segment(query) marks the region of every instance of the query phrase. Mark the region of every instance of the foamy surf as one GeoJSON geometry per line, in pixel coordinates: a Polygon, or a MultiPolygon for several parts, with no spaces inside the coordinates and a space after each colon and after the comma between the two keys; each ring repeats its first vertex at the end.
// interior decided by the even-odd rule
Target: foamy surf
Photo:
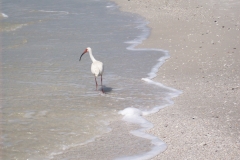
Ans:
{"type": "Polygon", "coordinates": [[[164,151],[167,147],[167,145],[162,141],[156,137],[152,135],[146,133],[145,131],[150,129],[154,126],[153,125],[142,117],[143,113],[142,111],[136,108],[130,108],[132,107],[128,108],[127,108],[121,111],[119,111],[119,114],[123,115],[123,120],[128,122],[130,123],[137,124],[141,126],[141,128],[137,130],[130,131],[131,134],[138,137],[143,138],[150,140],[153,145],[154,145],[149,152],[144,153],[137,155],[122,157],[117,158],[114,160],[142,160],[151,158],[155,156],[164,151]]]}
{"type": "Polygon", "coordinates": [[[8,15],[4,14],[6,13],[1,13],[2,17],[4,18],[8,18],[8,15]]]}
{"type": "Polygon", "coordinates": [[[137,130],[129,131],[132,135],[150,140],[154,147],[152,147],[150,151],[141,154],[116,158],[116,160],[146,160],[152,158],[156,156],[162,152],[167,149],[167,144],[159,139],[159,138],[152,135],[146,133],[146,131],[152,128],[154,124],[152,124],[146,120],[146,119],[142,116],[152,114],[157,112],[161,109],[172,104],[173,104],[172,98],[177,96],[182,93],[180,91],[170,87],[168,87],[158,82],[153,81],[153,80],[157,75],[158,70],[166,60],[170,57],[168,53],[168,51],[160,49],[150,48],[151,49],[146,48],[142,48],[138,49],[134,48],[138,45],[141,44],[143,40],[146,40],[150,32],[150,31],[147,27],[147,22],[140,21],[143,23],[136,27],[142,30],[142,34],[136,39],[135,39],[131,41],[124,42],[132,45],[126,48],[129,50],[136,51],[143,51],[147,52],[150,51],[155,51],[162,52],[166,55],[158,59],[158,63],[154,65],[146,78],[142,78],[142,80],[150,84],[155,85],[159,87],[169,89],[167,90],[173,91],[167,95],[169,96],[165,98],[166,104],[164,105],[156,106],[149,110],[141,110],[137,108],[132,107],[126,108],[125,109],[118,112],[119,114],[123,115],[123,116],[122,120],[126,121],[126,122],[134,124],[138,124],[141,128],[137,130]]]}
{"type": "Polygon", "coordinates": [[[38,10],[38,12],[50,13],[54,13],[59,15],[60,14],[66,15],[70,13],[66,11],[54,11],[42,10],[38,10]]]}

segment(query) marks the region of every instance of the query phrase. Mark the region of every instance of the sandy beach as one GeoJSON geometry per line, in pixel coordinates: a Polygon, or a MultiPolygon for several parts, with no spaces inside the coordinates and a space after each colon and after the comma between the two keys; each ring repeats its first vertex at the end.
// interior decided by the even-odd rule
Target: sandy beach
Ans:
{"type": "Polygon", "coordinates": [[[66,1],[51,0],[51,4],[44,1],[12,1],[4,0],[0,5],[4,6],[0,12],[1,54],[0,84],[1,88],[0,126],[1,140],[0,159],[16,159],[87,160],[138,159],[165,160],[240,160],[240,5],[240,0],[114,0],[106,1],[86,0],[78,1],[74,0],[66,1]],[[90,70],[91,58],[86,55],[79,63],[79,57],[84,49],[89,46],[93,47],[95,58],[103,62],[106,67],[102,86],[106,94],[95,91],[96,83],[90,70]],[[144,21],[135,14],[145,18],[151,31],[149,37],[136,47],[144,49],[135,52],[133,46],[145,38],[149,31],[145,26],[144,21]],[[155,75],[156,68],[162,63],[161,59],[168,57],[165,51],[169,52],[170,57],[159,69],[156,77],[152,81],[149,75],[155,75]],[[170,103],[169,97],[176,97],[171,99],[175,104],[170,103]],[[164,108],[160,108],[168,104],[173,104],[164,108]],[[113,2],[118,5],[121,13],[113,2]],[[142,25],[137,29],[133,26],[142,25]],[[144,135],[145,129],[149,133],[144,135]]]}
{"type": "Polygon", "coordinates": [[[240,48],[240,2],[236,0],[213,0],[209,1],[205,0],[200,1],[194,0],[189,1],[177,0],[148,0],[144,1],[140,0],[112,0],[118,4],[123,11],[139,14],[149,22],[149,27],[152,28],[150,37],[141,44],[138,48],[159,48],[168,50],[171,57],[161,67],[155,80],[163,84],[184,91],[181,95],[174,99],[174,105],[165,108],[161,110],[156,114],[145,117],[154,124],[154,128],[148,132],[155,135],[167,143],[168,149],[154,158],[154,160],[163,159],[203,159],[214,160],[218,159],[227,160],[237,160],[240,156],[240,56],[239,52],[240,48]]]}

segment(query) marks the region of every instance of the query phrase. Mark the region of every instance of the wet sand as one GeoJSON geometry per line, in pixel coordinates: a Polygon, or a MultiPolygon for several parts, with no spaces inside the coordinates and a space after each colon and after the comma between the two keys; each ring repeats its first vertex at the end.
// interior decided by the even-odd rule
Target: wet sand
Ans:
{"type": "Polygon", "coordinates": [[[161,110],[156,114],[145,117],[154,124],[154,128],[148,132],[155,135],[167,143],[168,149],[154,158],[154,160],[163,159],[225,159],[237,160],[240,156],[240,52],[240,2],[236,0],[230,1],[224,0],[220,1],[216,0],[209,1],[205,0],[201,1],[194,0],[190,1],[176,0],[167,0],[163,1],[153,0],[144,1],[140,0],[112,0],[120,6],[122,11],[136,13],[146,18],[152,31],[150,37],[141,44],[138,48],[161,48],[169,51],[170,57],[159,70],[158,75],[154,80],[163,84],[184,91],[181,95],[174,99],[174,104],[161,110]]]}

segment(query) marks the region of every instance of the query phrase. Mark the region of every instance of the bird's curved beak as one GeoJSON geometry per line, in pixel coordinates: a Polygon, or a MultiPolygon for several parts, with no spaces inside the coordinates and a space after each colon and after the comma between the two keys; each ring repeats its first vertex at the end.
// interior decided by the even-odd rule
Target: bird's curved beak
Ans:
{"type": "Polygon", "coordinates": [[[82,56],[87,52],[87,48],[81,55],[79,61],[80,61],[82,56]]]}
{"type": "Polygon", "coordinates": [[[84,51],[80,57],[79,62],[81,59],[81,57],[85,54],[84,51]]]}

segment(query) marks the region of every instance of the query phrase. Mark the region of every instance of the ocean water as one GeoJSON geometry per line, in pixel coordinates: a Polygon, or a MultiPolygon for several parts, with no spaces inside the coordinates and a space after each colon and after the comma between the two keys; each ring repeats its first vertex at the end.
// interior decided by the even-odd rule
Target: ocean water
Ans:
{"type": "MultiPolygon", "coordinates": [[[[139,149],[137,154],[133,153],[124,154],[124,152],[116,153],[108,149],[104,159],[145,159],[153,157],[166,149],[166,144],[156,137],[146,134],[144,131],[154,126],[145,120],[144,116],[155,113],[162,108],[173,103],[171,98],[177,96],[180,92],[172,88],[167,87],[153,80],[158,69],[168,56],[168,52],[160,49],[135,49],[134,47],[143,41],[150,34],[150,29],[146,27],[147,22],[139,16],[127,13],[120,12],[118,7],[114,3],[103,0],[50,0],[35,1],[29,0],[17,1],[1,0],[1,22],[0,27],[1,37],[1,155],[4,160],[16,159],[23,160],[63,159],[60,157],[66,155],[70,150],[89,145],[97,146],[97,139],[112,134],[111,140],[117,139],[123,130],[129,128],[123,140],[128,136],[137,137],[136,141],[140,143],[142,139],[149,143],[143,150],[139,149]],[[105,94],[95,90],[95,80],[90,70],[91,62],[88,54],[84,55],[79,63],[79,57],[86,47],[91,47],[95,58],[103,62],[105,67],[103,78],[103,87],[105,94]],[[117,122],[123,123],[117,133],[113,134],[114,127],[117,122]],[[130,129],[128,124],[136,125],[130,129]]],[[[71,158],[65,157],[64,159],[81,159],[79,155],[71,154],[71,158]]],[[[120,143],[114,143],[112,148],[117,147],[120,143]]],[[[122,145],[119,150],[129,147],[122,145]]],[[[86,156],[84,159],[95,159],[86,156]]],[[[85,155],[85,151],[77,154],[85,155]]],[[[108,141],[103,146],[109,146],[108,141]]],[[[133,145],[131,149],[137,147],[133,145]]]]}

